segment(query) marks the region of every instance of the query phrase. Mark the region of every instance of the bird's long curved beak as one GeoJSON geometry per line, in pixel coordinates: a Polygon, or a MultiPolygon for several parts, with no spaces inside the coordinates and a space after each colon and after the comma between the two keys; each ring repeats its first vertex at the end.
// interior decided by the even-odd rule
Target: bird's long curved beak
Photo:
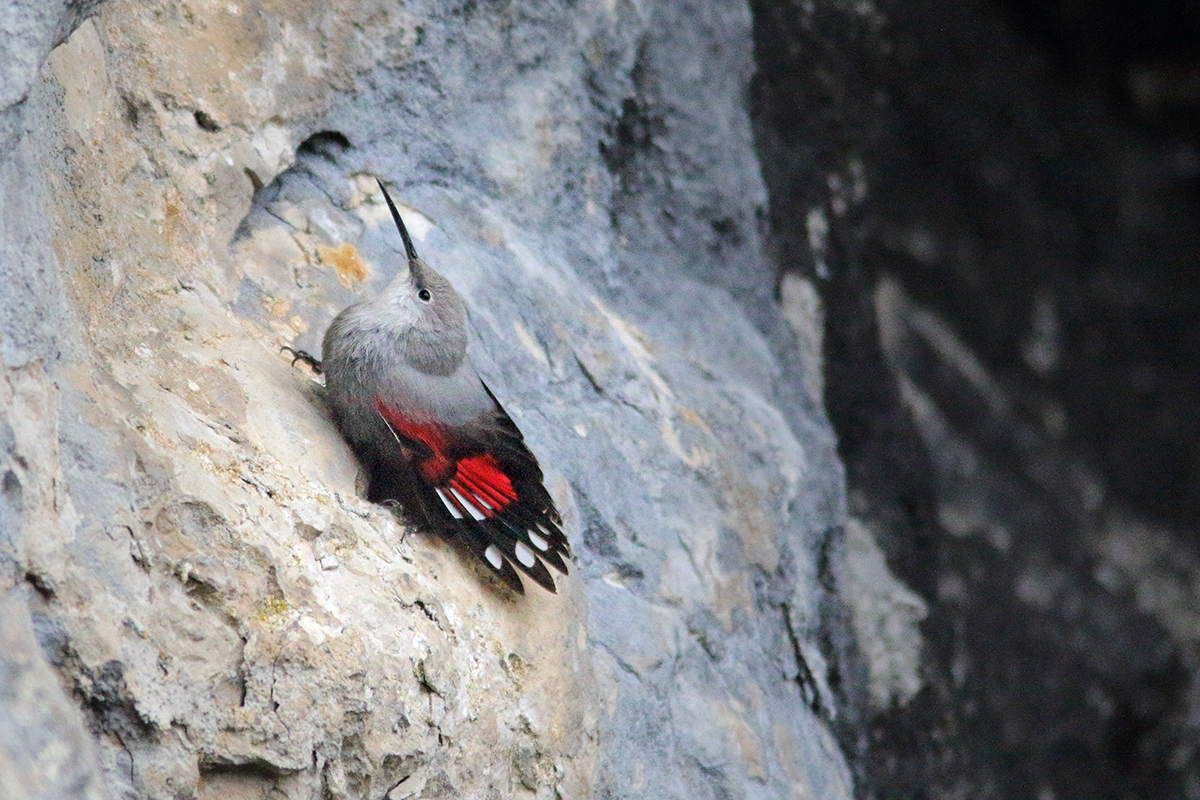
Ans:
{"type": "Polygon", "coordinates": [[[397,208],[386,189],[381,179],[377,178],[377,182],[384,196],[389,209],[403,241],[407,258],[410,264],[418,260],[418,256],[416,252],[414,244],[397,208]]]}

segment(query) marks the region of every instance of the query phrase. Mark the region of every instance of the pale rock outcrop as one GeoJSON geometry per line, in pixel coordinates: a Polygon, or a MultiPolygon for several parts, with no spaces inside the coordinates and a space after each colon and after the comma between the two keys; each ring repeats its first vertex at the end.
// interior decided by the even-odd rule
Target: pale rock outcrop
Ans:
{"type": "MultiPolygon", "coordinates": [[[[844,693],[857,679],[837,594],[845,500],[831,433],[804,374],[815,369],[770,301],[774,267],[763,253],[758,222],[765,200],[743,100],[752,67],[749,9],[742,2],[555,3],[109,2],[54,50],[4,117],[12,148],[0,158],[5,289],[3,441],[4,689],[21,695],[0,731],[0,773],[46,776],[22,797],[343,797],[851,797],[850,774],[826,724],[839,710],[828,672],[838,670],[844,693]],[[505,595],[445,543],[408,529],[356,493],[357,466],[321,407],[318,386],[278,351],[284,343],[314,349],[334,312],[381,286],[398,265],[396,238],[372,182],[376,174],[395,183],[425,257],[453,281],[470,308],[474,359],[541,459],[578,560],[556,594],[505,595]],[[41,739],[71,756],[69,769],[34,760],[41,739]]],[[[41,60],[53,37],[20,45],[41,60]]]]}

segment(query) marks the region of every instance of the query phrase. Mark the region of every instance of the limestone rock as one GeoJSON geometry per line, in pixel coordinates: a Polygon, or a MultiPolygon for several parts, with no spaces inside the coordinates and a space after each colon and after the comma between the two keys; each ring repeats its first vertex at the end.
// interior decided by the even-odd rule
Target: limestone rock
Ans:
{"type": "MultiPolygon", "coordinates": [[[[795,336],[771,301],[774,271],[757,229],[765,198],[743,99],[753,67],[749,8],[742,2],[555,3],[109,2],[51,53],[23,103],[5,102],[17,148],[0,159],[1,260],[9,294],[3,326],[3,549],[14,639],[47,704],[35,730],[82,753],[94,749],[99,767],[55,774],[79,796],[219,798],[296,797],[850,797],[850,774],[826,726],[842,702],[826,672],[839,669],[845,693],[856,681],[837,599],[845,502],[832,434],[811,392],[814,353],[798,359],[795,336]],[[453,281],[469,305],[475,360],[543,462],[577,559],[557,595],[506,596],[445,543],[409,529],[356,493],[357,467],[322,408],[317,387],[278,350],[284,343],[314,350],[333,313],[382,286],[398,265],[397,243],[372,182],[376,175],[395,183],[425,257],[453,281]],[[42,655],[30,649],[24,615],[33,620],[42,655]]],[[[12,44],[38,62],[54,38],[12,44]]],[[[13,736],[23,723],[5,717],[0,735],[13,736]]]]}

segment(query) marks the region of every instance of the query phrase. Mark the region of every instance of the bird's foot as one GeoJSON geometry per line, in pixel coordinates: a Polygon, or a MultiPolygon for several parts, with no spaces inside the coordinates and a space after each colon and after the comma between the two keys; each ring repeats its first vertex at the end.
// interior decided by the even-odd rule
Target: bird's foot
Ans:
{"type": "Polygon", "coordinates": [[[322,362],[307,352],[302,350],[297,350],[289,346],[283,346],[280,352],[290,352],[294,357],[291,362],[293,367],[298,362],[304,363],[310,367],[315,374],[322,374],[322,362]]]}

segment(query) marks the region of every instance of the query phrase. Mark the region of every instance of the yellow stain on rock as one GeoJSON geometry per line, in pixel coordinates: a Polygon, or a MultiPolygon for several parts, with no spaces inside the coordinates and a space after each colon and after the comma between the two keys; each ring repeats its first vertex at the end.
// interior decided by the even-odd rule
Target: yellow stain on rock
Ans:
{"type": "Polygon", "coordinates": [[[368,268],[366,262],[359,254],[354,246],[349,243],[343,243],[335,247],[318,245],[318,255],[322,262],[333,266],[341,283],[348,288],[352,287],[354,283],[364,280],[368,274],[368,268]]]}
{"type": "Polygon", "coordinates": [[[272,317],[279,318],[285,317],[291,308],[291,301],[286,298],[269,298],[264,301],[264,308],[272,317]]]}
{"type": "Polygon", "coordinates": [[[269,618],[288,611],[289,609],[288,603],[283,598],[268,598],[260,608],[259,621],[266,622],[269,618]]]}

